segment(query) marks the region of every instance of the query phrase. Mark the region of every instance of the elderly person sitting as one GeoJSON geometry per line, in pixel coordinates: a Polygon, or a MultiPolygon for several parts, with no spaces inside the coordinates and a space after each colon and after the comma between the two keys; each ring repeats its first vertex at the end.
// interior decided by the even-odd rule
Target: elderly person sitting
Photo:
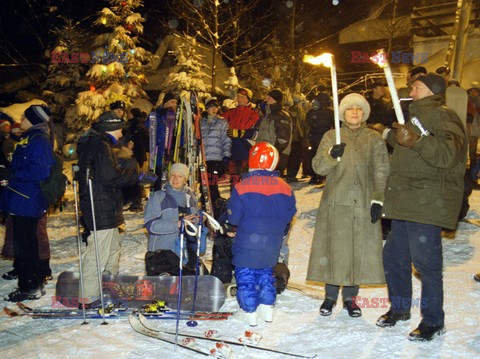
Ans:
{"type": "MultiPolygon", "coordinates": [[[[187,180],[189,172],[188,167],[184,164],[176,163],[171,166],[167,182],[161,190],[156,191],[149,199],[146,205],[144,217],[144,222],[149,234],[148,251],[145,258],[147,275],[157,275],[164,274],[179,275],[180,235],[181,218],[196,224],[198,217],[197,200],[194,193],[187,185],[187,180]]],[[[185,250],[183,256],[184,274],[195,274],[195,269],[197,240],[195,236],[184,235],[186,239],[185,250]]],[[[203,226],[202,243],[205,244],[207,229],[203,226]]]]}

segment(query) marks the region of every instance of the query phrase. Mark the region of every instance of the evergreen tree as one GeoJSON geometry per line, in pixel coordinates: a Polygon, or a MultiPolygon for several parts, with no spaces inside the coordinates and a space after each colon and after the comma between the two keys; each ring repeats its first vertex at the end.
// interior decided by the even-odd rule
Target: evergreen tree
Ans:
{"type": "Polygon", "coordinates": [[[181,44],[175,50],[171,52],[174,55],[178,70],[169,74],[165,80],[162,89],[165,92],[171,91],[180,93],[183,91],[188,91],[193,90],[199,92],[200,94],[208,92],[208,87],[204,80],[207,80],[209,77],[206,72],[207,66],[201,62],[202,56],[198,54],[196,50],[198,45],[195,38],[183,34],[181,44]]]}
{"type": "Polygon", "coordinates": [[[119,100],[123,101],[128,105],[134,99],[147,97],[140,85],[145,82],[145,72],[149,69],[148,65],[154,57],[151,53],[138,45],[139,41],[138,37],[143,31],[143,19],[140,13],[133,11],[143,5],[142,0],[109,0],[110,7],[101,10],[95,24],[109,29],[112,31],[97,36],[92,44],[98,48],[92,54],[92,65],[86,75],[89,89],[79,93],[76,101],[76,117],[67,119],[68,127],[75,129],[82,129],[88,127],[112,103],[119,100]]]}

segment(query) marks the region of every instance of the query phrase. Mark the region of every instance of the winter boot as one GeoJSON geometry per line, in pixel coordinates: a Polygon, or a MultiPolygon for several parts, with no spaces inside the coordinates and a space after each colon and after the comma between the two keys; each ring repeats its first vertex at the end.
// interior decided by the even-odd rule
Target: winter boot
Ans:
{"type": "Polygon", "coordinates": [[[5,272],[2,276],[3,279],[8,280],[13,280],[18,278],[18,274],[16,270],[14,269],[10,270],[12,271],[5,272]]]}
{"type": "Polygon", "coordinates": [[[325,299],[321,306],[319,311],[321,316],[330,316],[332,313],[332,311],[336,304],[336,301],[334,301],[330,299],[325,299]]]}
{"type": "Polygon", "coordinates": [[[444,325],[435,326],[431,326],[423,322],[421,322],[417,328],[410,333],[408,339],[411,341],[431,341],[435,337],[446,333],[446,329],[445,329],[444,325]]]}
{"type": "Polygon", "coordinates": [[[376,323],[377,326],[382,327],[391,327],[395,326],[398,321],[405,321],[409,320],[411,316],[410,312],[396,313],[394,312],[390,309],[387,313],[379,317],[376,323]]]}
{"type": "Polygon", "coordinates": [[[257,326],[257,311],[249,313],[244,311],[243,309],[239,309],[238,311],[234,313],[233,318],[234,318],[247,324],[251,326],[257,326]]]}
{"type": "Polygon", "coordinates": [[[362,315],[361,309],[355,304],[354,305],[353,301],[345,301],[343,306],[347,311],[349,316],[353,318],[357,317],[361,317],[362,315]]]}
{"type": "MultiPolygon", "coordinates": [[[[480,282],[480,273],[478,273],[474,275],[474,280],[478,282],[480,282]]],[[[9,271],[8,273],[10,273],[9,271]]]]}
{"type": "Polygon", "coordinates": [[[272,305],[260,304],[257,308],[258,317],[266,322],[271,323],[273,320],[274,309],[274,305],[272,305]]]}
{"type": "Polygon", "coordinates": [[[4,300],[14,302],[21,302],[27,300],[37,300],[41,298],[42,296],[46,294],[46,291],[42,284],[42,286],[37,289],[25,291],[18,289],[10,293],[6,296],[5,295],[4,300]]]}

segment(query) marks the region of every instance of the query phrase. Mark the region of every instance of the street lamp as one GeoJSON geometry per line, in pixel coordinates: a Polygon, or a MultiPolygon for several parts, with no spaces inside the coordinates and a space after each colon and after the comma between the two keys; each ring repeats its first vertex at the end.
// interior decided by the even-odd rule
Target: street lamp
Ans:
{"type": "Polygon", "coordinates": [[[403,125],[405,122],[402,110],[401,109],[400,102],[398,96],[397,90],[396,90],[391,69],[388,62],[387,56],[382,48],[380,49],[376,55],[371,57],[370,59],[384,70],[384,72],[387,82],[391,96],[394,108],[398,123],[403,125]]]}
{"type": "MultiPolygon", "coordinates": [[[[330,68],[331,75],[332,91],[333,98],[334,116],[335,134],[336,144],[341,144],[340,133],[339,108],[338,95],[336,68],[333,54],[325,53],[315,57],[311,55],[305,55],[303,59],[304,62],[314,65],[322,65],[330,68]]],[[[340,160],[340,157],[337,158],[340,160]]]]}

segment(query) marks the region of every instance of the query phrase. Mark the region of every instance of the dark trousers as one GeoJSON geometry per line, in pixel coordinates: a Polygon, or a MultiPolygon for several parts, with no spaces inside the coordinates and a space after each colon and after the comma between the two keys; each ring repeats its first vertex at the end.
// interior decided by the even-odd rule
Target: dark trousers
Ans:
{"type": "Polygon", "coordinates": [[[409,312],[412,306],[420,306],[424,324],[435,325],[444,325],[442,263],[443,265],[441,234],[441,228],[437,226],[405,221],[392,220],[392,226],[383,251],[383,261],[391,307],[394,312],[409,312]],[[421,299],[412,299],[412,263],[420,275],[422,284],[421,299]]]}
{"type": "Polygon", "coordinates": [[[16,215],[12,216],[13,223],[14,255],[15,267],[18,273],[18,288],[22,291],[29,291],[38,289],[41,285],[43,280],[39,261],[38,242],[36,232],[39,218],[37,218],[16,215]]]}
{"type": "Polygon", "coordinates": [[[288,158],[287,169],[287,177],[296,178],[297,175],[302,161],[303,151],[302,143],[303,142],[300,141],[296,142],[292,142],[291,146],[291,150],[290,154],[288,158]]]}
{"type": "MultiPolygon", "coordinates": [[[[347,301],[352,301],[353,303],[353,297],[357,297],[359,290],[359,286],[342,286],[342,297],[344,302],[347,301]]],[[[340,289],[340,286],[336,285],[326,284],[325,287],[325,299],[329,299],[334,301],[336,302],[337,301],[340,289]]]]}
{"type": "Polygon", "coordinates": [[[217,199],[219,199],[220,195],[218,187],[218,183],[219,179],[223,176],[223,161],[206,161],[207,171],[208,174],[209,188],[212,205],[215,209],[217,205],[217,199]]]}

